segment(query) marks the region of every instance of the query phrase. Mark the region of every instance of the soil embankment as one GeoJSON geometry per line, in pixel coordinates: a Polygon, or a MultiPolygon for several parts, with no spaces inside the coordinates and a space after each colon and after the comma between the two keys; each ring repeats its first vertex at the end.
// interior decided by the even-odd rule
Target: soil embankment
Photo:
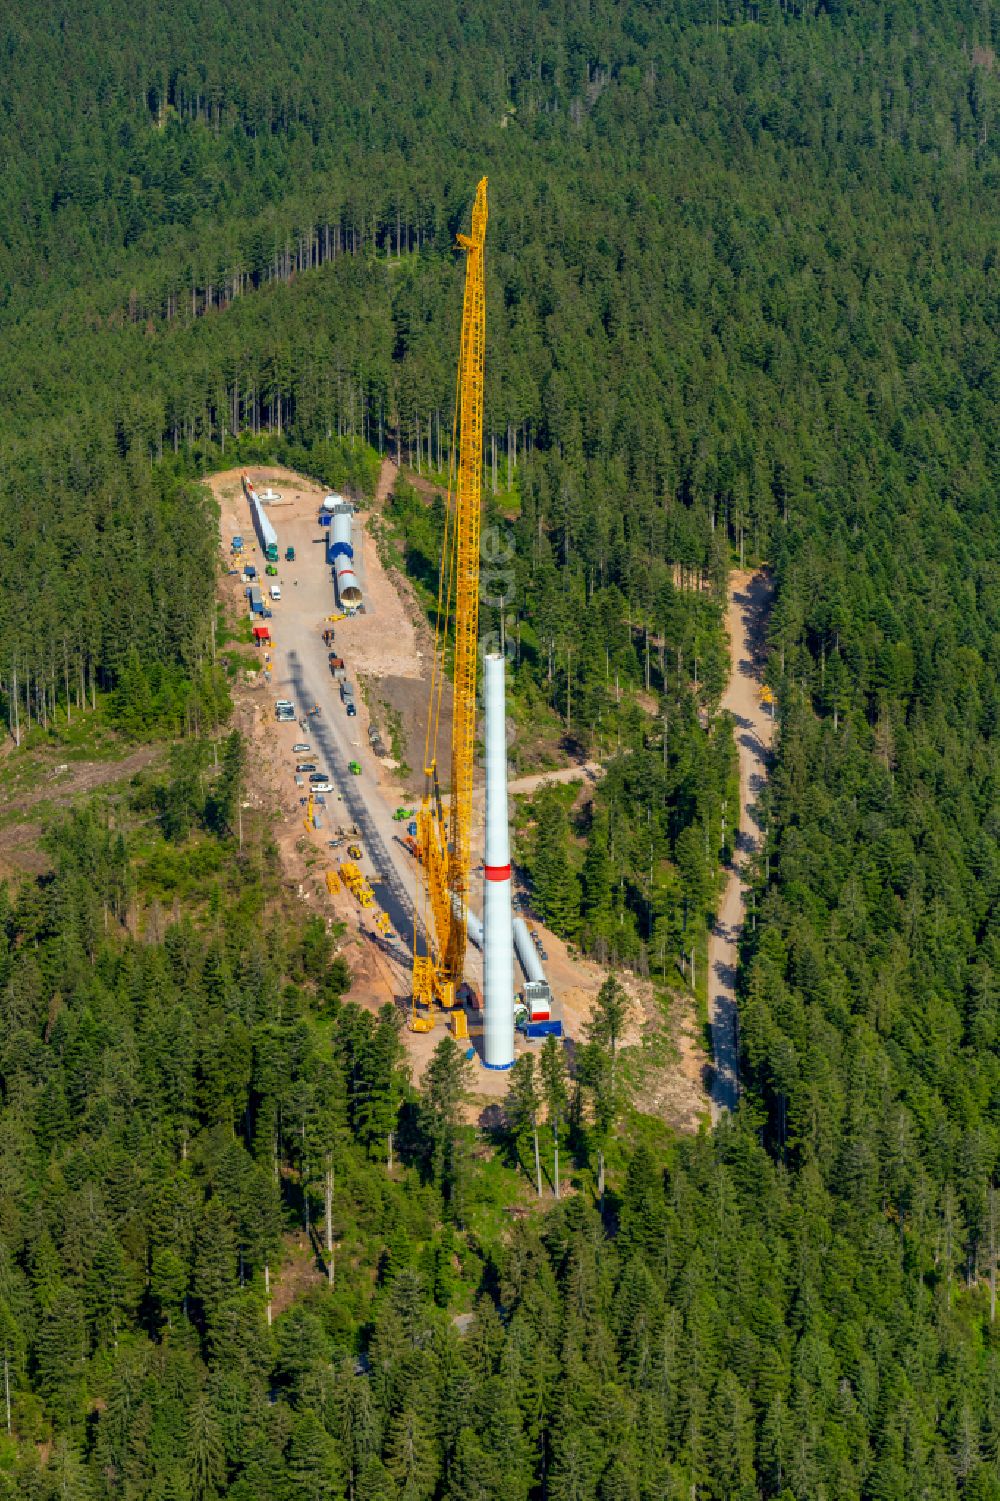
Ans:
{"type": "Polygon", "coordinates": [[[730,868],[717,920],[710,937],[708,955],[709,1011],[714,1067],[711,1095],[712,1121],[735,1108],[739,1094],[737,1016],[735,988],[739,937],[743,926],[746,894],[746,867],[758,845],[761,830],[754,811],[765,780],[774,724],[771,710],[761,700],[765,624],[771,596],[771,582],[766,572],[741,572],[731,574],[727,624],[730,646],[731,675],[721,705],[734,716],[739,766],[740,803],[739,828],[735,857],[730,868]]]}

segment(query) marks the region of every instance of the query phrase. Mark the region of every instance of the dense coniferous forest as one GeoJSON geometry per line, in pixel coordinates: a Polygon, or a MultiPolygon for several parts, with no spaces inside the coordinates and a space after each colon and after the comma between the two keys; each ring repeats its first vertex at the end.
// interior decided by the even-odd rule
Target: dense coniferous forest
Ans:
{"type": "MultiPolygon", "coordinates": [[[[1000,1157],[999,414],[1000,17],[986,0],[935,7],[912,0],[443,5],[150,6],[52,0],[6,16],[0,288],[0,688],[12,734],[105,697],[122,734],[187,734],[161,784],[137,792],[129,833],[84,810],[49,832],[50,874],[4,890],[0,921],[0,1495],[42,1501],[271,1501],[275,1498],[882,1501],[1000,1497],[1000,1345],[996,1316],[1000,1157]],[[207,776],[200,742],[225,712],[212,663],[214,521],[197,477],[243,457],[278,455],[365,491],[378,451],[435,478],[447,463],[461,271],[452,242],[482,172],[490,176],[486,473],[490,516],[513,536],[514,700],[609,766],[582,826],[553,793],[536,800],[527,859],[546,920],[591,951],[651,971],[711,909],[732,759],[722,718],[721,586],[732,563],[770,561],[775,583],[768,663],[780,720],[742,974],[740,1112],[714,1132],[670,1143],[614,1096],[611,1023],[596,1028],[567,1079],[551,1052],[490,1143],[461,1123],[462,1068],[447,1041],[420,1092],[407,1082],[394,1023],[342,1002],[350,977],[316,924],[277,909],[265,839],[250,860],[231,828],[238,739],[207,776]],[[319,1272],[288,1297],[289,1232],[312,1235],[319,1272]],[[504,1219],[516,1183],[532,1198],[534,1126],[542,1139],[544,1211],[504,1219]],[[552,1203],[558,1143],[565,1195],[552,1203]]],[[[389,509],[416,575],[433,557],[418,503],[401,485],[389,509]]]]}

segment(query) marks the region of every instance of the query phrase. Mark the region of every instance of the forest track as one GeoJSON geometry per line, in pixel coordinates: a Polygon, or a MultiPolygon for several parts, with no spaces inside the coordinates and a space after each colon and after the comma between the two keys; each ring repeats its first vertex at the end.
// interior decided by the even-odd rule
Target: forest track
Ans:
{"type": "MultiPolygon", "coordinates": [[[[603,774],[604,768],[599,762],[587,761],[528,775],[510,780],[508,784],[508,794],[526,795],[532,794],[548,784],[565,784],[583,780],[593,786],[603,774]]],[[[485,799],[485,787],[477,787],[474,791],[474,799],[481,801],[485,799]]]]}
{"type": "Polygon", "coordinates": [[[756,816],[756,802],[766,778],[774,727],[771,713],[760,700],[764,654],[764,630],[772,589],[770,576],[763,570],[754,573],[741,571],[731,574],[727,620],[731,669],[721,706],[734,717],[739,767],[740,811],[735,857],[728,871],[721,907],[710,936],[708,952],[709,1017],[714,1065],[711,1092],[712,1123],[737,1106],[739,1093],[736,986],[739,940],[745,918],[744,907],[748,887],[745,872],[759,844],[760,825],[756,816]]]}

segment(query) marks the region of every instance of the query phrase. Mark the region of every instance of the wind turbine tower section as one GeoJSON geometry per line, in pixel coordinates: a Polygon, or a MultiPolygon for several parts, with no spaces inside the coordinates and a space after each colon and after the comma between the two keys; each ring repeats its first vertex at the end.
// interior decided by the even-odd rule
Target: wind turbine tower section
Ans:
{"type": "Polygon", "coordinates": [[[508,815],[505,692],[505,660],[501,654],[486,654],[483,663],[484,682],[486,778],[483,913],[484,941],[483,1058],[486,1068],[501,1070],[510,1068],[514,1061],[514,975],[512,929],[511,877],[508,815]]]}

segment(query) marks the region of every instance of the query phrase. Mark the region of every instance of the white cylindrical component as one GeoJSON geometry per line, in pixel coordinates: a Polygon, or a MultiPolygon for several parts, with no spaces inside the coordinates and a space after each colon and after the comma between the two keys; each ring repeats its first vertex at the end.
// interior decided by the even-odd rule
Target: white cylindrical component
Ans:
{"type": "Polygon", "coordinates": [[[343,502],[341,496],[337,494],[330,494],[325,496],[322,504],[324,510],[332,512],[338,508],[343,502]]]}
{"type": "Polygon", "coordinates": [[[341,606],[354,610],[362,603],[362,592],[353,568],[353,547],[351,537],[353,507],[342,500],[332,512],[328,558],[334,569],[341,606]]]}
{"type": "MultiPolygon", "coordinates": [[[[484,948],[484,930],[482,920],[468,907],[466,913],[466,922],[468,938],[481,952],[484,948]]],[[[461,903],[457,895],[452,898],[452,908],[457,918],[461,916],[461,903]]]]}
{"type": "Polygon", "coordinates": [[[345,608],[355,609],[362,603],[362,592],[352,566],[348,560],[339,559],[335,565],[337,589],[340,602],[345,608]]]}
{"type": "Polygon", "coordinates": [[[487,654],[484,658],[485,731],[486,760],[486,816],[483,909],[485,939],[483,1009],[484,1064],[491,1069],[510,1069],[514,1060],[514,992],[510,858],[508,821],[505,692],[505,659],[499,654],[487,654]]]}
{"type": "Polygon", "coordinates": [[[516,950],[525,978],[528,982],[545,983],[546,978],[538,955],[526,924],[522,918],[516,917],[513,921],[513,939],[516,950]]]}

